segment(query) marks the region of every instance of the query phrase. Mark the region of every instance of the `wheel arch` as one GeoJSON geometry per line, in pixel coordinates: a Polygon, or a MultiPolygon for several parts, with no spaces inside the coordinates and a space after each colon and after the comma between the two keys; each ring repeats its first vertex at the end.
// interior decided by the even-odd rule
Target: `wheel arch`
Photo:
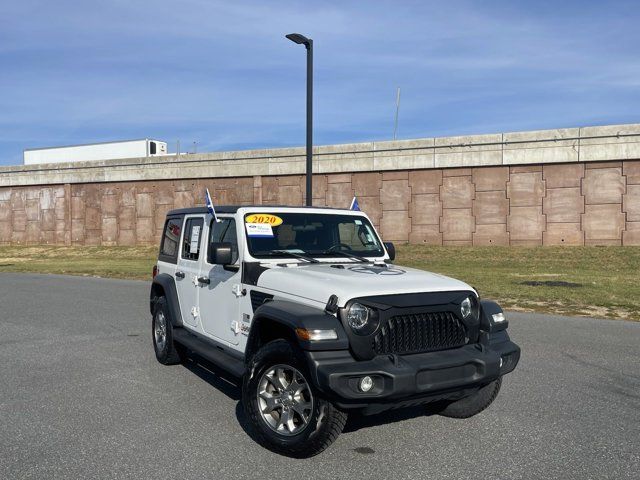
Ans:
{"type": "Polygon", "coordinates": [[[183,323],[179,305],[176,287],[174,278],[167,274],[158,274],[153,280],[150,292],[150,311],[153,316],[156,300],[162,296],[166,297],[167,306],[170,312],[172,326],[177,327],[182,327],[183,323]]]}

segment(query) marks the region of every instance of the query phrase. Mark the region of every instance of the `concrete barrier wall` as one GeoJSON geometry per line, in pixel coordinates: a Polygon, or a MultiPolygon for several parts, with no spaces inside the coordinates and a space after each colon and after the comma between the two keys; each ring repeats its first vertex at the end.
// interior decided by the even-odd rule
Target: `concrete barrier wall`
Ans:
{"type": "MultiPolygon", "coordinates": [[[[314,176],[314,204],[347,208],[354,194],[387,241],[448,245],[640,245],[640,124],[533,132],[317,147],[314,161],[319,174],[314,176]]],[[[203,204],[204,188],[209,188],[218,204],[267,204],[300,205],[304,204],[304,149],[276,149],[117,161],[0,168],[0,244],[115,245],[155,244],[159,239],[166,210],[203,204]]]]}

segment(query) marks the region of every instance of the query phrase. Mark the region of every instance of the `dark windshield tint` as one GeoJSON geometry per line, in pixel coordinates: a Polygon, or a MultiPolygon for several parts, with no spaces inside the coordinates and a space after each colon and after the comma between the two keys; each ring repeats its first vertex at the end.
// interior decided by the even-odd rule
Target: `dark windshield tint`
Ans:
{"type": "MultiPolygon", "coordinates": [[[[257,231],[246,227],[248,244],[252,257],[263,258],[278,256],[276,251],[281,250],[299,251],[315,256],[334,257],[341,256],[335,252],[346,252],[356,255],[372,257],[378,257],[384,255],[384,251],[374,230],[369,221],[365,217],[348,215],[297,213],[274,213],[266,216],[272,220],[269,228],[264,225],[257,231]]],[[[260,216],[249,214],[245,216],[245,225],[251,220],[260,216]]]]}

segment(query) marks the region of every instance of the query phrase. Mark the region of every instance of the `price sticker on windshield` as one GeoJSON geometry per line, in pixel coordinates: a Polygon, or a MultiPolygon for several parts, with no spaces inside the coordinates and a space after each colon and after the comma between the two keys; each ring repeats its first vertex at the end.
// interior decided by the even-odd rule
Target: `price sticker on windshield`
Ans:
{"type": "Polygon", "coordinates": [[[250,237],[274,237],[274,235],[271,224],[266,223],[245,223],[247,234],[250,237]]]}
{"type": "Polygon", "coordinates": [[[270,214],[266,213],[259,213],[257,214],[252,214],[248,215],[245,219],[246,224],[268,224],[273,227],[281,225],[283,223],[283,219],[275,215],[270,214]]]}

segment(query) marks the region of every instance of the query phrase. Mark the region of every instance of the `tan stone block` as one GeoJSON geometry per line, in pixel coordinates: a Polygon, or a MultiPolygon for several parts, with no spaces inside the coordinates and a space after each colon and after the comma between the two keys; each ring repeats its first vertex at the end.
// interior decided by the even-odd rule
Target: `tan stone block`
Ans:
{"type": "Polygon", "coordinates": [[[545,218],[542,212],[542,206],[531,206],[527,207],[511,207],[507,222],[507,227],[510,234],[511,245],[516,241],[527,241],[537,243],[542,241],[542,233],[545,229],[545,218]]]}
{"type": "Polygon", "coordinates": [[[383,211],[396,210],[404,211],[408,210],[408,206],[411,196],[411,190],[408,184],[408,180],[390,180],[382,182],[382,187],[380,191],[380,198],[383,211]]]}
{"type": "Polygon", "coordinates": [[[113,217],[106,217],[102,219],[102,245],[116,245],[118,237],[118,227],[117,218],[113,217]]]}
{"type": "Polygon", "coordinates": [[[547,189],[555,188],[574,187],[581,187],[581,180],[584,175],[584,164],[559,164],[557,165],[544,165],[543,170],[543,176],[547,189]]]}
{"type": "Polygon", "coordinates": [[[337,183],[350,183],[351,181],[351,174],[347,173],[345,174],[331,174],[327,175],[327,180],[328,184],[337,183]]]}
{"type": "Polygon", "coordinates": [[[475,232],[473,235],[473,245],[483,246],[488,245],[494,245],[509,246],[509,235],[506,229],[506,224],[494,224],[478,225],[477,223],[475,232]]]}
{"type": "Polygon", "coordinates": [[[622,202],[622,196],[625,190],[625,180],[622,174],[621,168],[603,168],[599,169],[586,169],[585,176],[582,182],[582,192],[585,197],[585,204],[613,204],[622,202]]]}
{"type": "Polygon", "coordinates": [[[56,241],[56,235],[55,230],[51,230],[45,231],[41,230],[40,233],[38,243],[42,245],[55,245],[56,241]]]}
{"type": "Polygon", "coordinates": [[[0,243],[6,244],[11,242],[12,234],[12,232],[11,223],[7,221],[0,221],[0,243]]]}
{"type": "Polygon", "coordinates": [[[640,185],[627,185],[626,192],[623,196],[623,211],[626,212],[626,217],[627,221],[640,221],[640,185]]]}
{"type": "Polygon", "coordinates": [[[597,162],[590,161],[586,163],[585,162],[586,169],[590,169],[611,168],[622,168],[622,162],[617,161],[597,162]]]}
{"type": "Polygon", "coordinates": [[[156,185],[155,194],[155,203],[159,205],[173,205],[175,191],[172,182],[162,182],[156,185]]]}
{"type": "Polygon", "coordinates": [[[623,245],[627,246],[636,245],[640,245],[640,222],[626,222],[626,229],[623,233],[623,245]]]}
{"type": "Polygon", "coordinates": [[[408,242],[409,237],[409,233],[411,229],[411,223],[407,211],[384,211],[380,223],[380,230],[384,241],[408,242]]]}
{"type": "Polygon", "coordinates": [[[382,174],[375,172],[369,173],[355,173],[352,177],[352,185],[355,195],[359,197],[364,196],[378,196],[382,187],[382,174]]]}
{"type": "Polygon", "coordinates": [[[19,231],[13,230],[11,234],[11,243],[14,244],[25,244],[26,236],[25,230],[19,231]]]}
{"type": "Polygon", "coordinates": [[[413,195],[410,205],[410,215],[412,223],[412,226],[421,225],[438,225],[442,212],[442,204],[439,195],[435,194],[422,194],[418,195],[413,195]]]}
{"type": "Polygon", "coordinates": [[[547,223],[547,229],[543,234],[543,245],[584,245],[584,232],[582,232],[580,223],[547,223]]]}
{"type": "Polygon", "coordinates": [[[627,185],[632,184],[640,184],[640,160],[633,161],[627,161],[623,163],[623,173],[626,177],[626,181],[627,185]]]}
{"type": "Polygon", "coordinates": [[[263,204],[276,204],[278,201],[278,192],[279,190],[277,177],[262,177],[262,198],[263,204]]]}
{"type": "Polygon", "coordinates": [[[474,182],[476,192],[481,191],[495,191],[499,190],[504,191],[506,190],[506,183],[509,179],[509,167],[485,167],[481,168],[473,168],[473,184],[474,182]]]}
{"type": "Polygon", "coordinates": [[[441,170],[442,172],[443,177],[469,176],[471,176],[473,170],[470,168],[445,168],[441,170]]]}
{"type": "Polygon", "coordinates": [[[11,206],[12,210],[25,210],[25,193],[23,189],[11,189],[11,206]]]}
{"type": "MultiPolygon", "coordinates": [[[[196,180],[177,180],[172,183],[174,183],[174,190],[177,192],[193,192],[196,187],[196,180]]],[[[152,190],[145,190],[151,186],[144,184],[139,184],[137,191],[138,193],[143,192],[151,193],[152,190]]]]}
{"type": "Polygon", "coordinates": [[[193,207],[195,202],[194,201],[193,191],[176,191],[174,201],[174,208],[178,209],[181,208],[186,208],[193,207]]]}
{"type": "Polygon", "coordinates": [[[44,231],[51,231],[55,230],[56,221],[55,214],[55,210],[42,210],[41,213],[40,228],[44,231]]]}
{"type": "Polygon", "coordinates": [[[406,171],[392,171],[390,172],[383,172],[382,176],[382,180],[384,181],[391,180],[408,180],[408,172],[406,171]]]}
{"type": "Polygon", "coordinates": [[[73,196],[71,199],[72,204],[71,205],[72,219],[80,219],[85,217],[85,207],[84,198],[79,196],[73,196]]]}
{"type": "Polygon", "coordinates": [[[42,187],[40,193],[35,198],[39,197],[40,209],[43,210],[53,209],[55,206],[55,191],[51,188],[42,187]]]}
{"type": "Polygon", "coordinates": [[[135,246],[137,242],[136,243],[136,239],[135,230],[126,230],[120,229],[118,233],[118,245],[125,246],[135,246]]]}
{"type": "Polygon", "coordinates": [[[338,208],[349,208],[354,195],[351,187],[351,183],[329,183],[327,186],[326,200],[327,206],[338,208]]]}
{"type": "Polygon", "coordinates": [[[535,206],[542,205],[542,199],[545,195],[545,185],[541,172],[528,172],[526,173],[511,173],[509,182],[507,184],[507,196],[510,201],[510,206],[535,206]]]}
{"type": "Polygon", "coordinates": [[[506,224],[507,216],[509,213],[509,201],[506,197],[506,191],[488,191],[484,192],[476,192],[476,197],[473,203],[473,213],[475,217],[476,225],[493,224],[506,224]]]}
{"type": "Polygon", "coordinates": [[[296,186],[301,187],[304,183],[304,177],[299,175],[285,175],[277,177],[279,186],[296,186]]]}
{"type": "Polygon", "coordinates": [[[149,244],[155,242],[155,230],[152,218],[140,218],[138,217],[136,221],[136,236],[139,243],[144,244],[149,244]]]}
{"type": "Polygon", "coordinates": [[[326,199],[327,183],[327,175],[313,175],[313,181],[312,186],[313,190],[312,194],[314,199],[326,199]]]}
{"type": "Polygon", "coordinates": [[[11,198],[11,192],[12,192],[11,188],[0,188],[0,202],[10,202],[11,198]]]}
{"type": "Polygon", "coordinates": [[[603,205],[585,205],[585,212],[582,216],[582,227],[585,233],[585,243],[592,241],[607,240],[620,240],[625,226],[625,215],[621,210],[621,205],[617,204],[605,204],[603,205]]]}
{"type": "Polygon", "coordinates": [[[27,218],[24,211],[19,210],[17,211],[13,211],[12,223],[14,231],[24,232],[26,229],[27,218]]]}
{"type": "Polygon", "coordinates": [[[546,215],[548,223],[579,223],[581,218],[581,214],[584,213],[584,198],[579,187],[571,187],[567,188],[559,188],[547,189],[547,194],[543,201],[543,213],[546,215]]]}
{"type": "Polygon", "coordinates": [[[442,170],[421,170],[417,171],[413,171],[409,172],[409,185],[413,194],[439,194],[443,177],[442,170]]]}
{"type": "Polygon", "coordinates": [[[101,230],[101,212],[97,208],[93,207],[85,207],[85,225],[87,230],[101,230]]]}
{"type": "Polygon", "coordinates": [[[67,206],[65,199],[59,198],[58,197],[58,202],[56,203],[55,212],[55,216],[56,220],[66,220],[67,218],[68,209],[67,206]]]}
{"type": "Polygon", "coordinates": [[[298,185],[291,185],[289,186],[280,186],[278,192],[278,198],[277,202],[282,205],[300,206],[303,202],[303,196],[301,187],[298,185]]]}
{"type": "Polygon", "coordinates": [[[533,165],[529,166],[511,166],[510,168],[510,172],[511,174],[518,173],[533,173],[542,172],[543,166],[541,165],[533,165]]]}
{"type": "Polygon", "coordinates": [[[465,209],[447,209],[443,209],[443,214],[441,222],[441,229],[443,236],[443,242],[448,241],[472,241],[472,236],[475,229],[475,225],[474,218],[472,214],[471,208],[465,209]]]}
{"type": "Polygon", "coordinates": [[[86,230],[85,232],[84,245],[93,246],[97,246],[101,245],[102,241],[102,230],[91,230],[86,230]]]}
{"type": "Polygon", "coordinates": [[[10,221],[11,220],[12,212],[11,205],[9,201],[0,201],[0,222],[10,221]]]}
{"type": "Polygon", "coordinates": [[[119,203],[118,202],[118,195],[109,194],[102,197],[101,207],[102,215],[105,217],[117,217],[119,203]]]}
{"type": "Polygon", "coordinates": [[[462,246],[472,246],[473,242],[470,240],[443,240],[443,246],[447,247],[462,246]]]}
{"type": "Polygon", "coordinates": [[[510,245],[512,246],[521,247],[525,247],[538,246],[542,245],[542,239],[540,238],[541,239],[519,240],[510,240],[510,245]]]}
{"type": "Polygon", "coordinates": [[[25,243],[33,245],[34,244],[38,244],[40,241],[40,226],[39,222],[32,222],[28,221],[26,226],[25,235],[25,243]]]}
{"type": "MultiPolygon", "coordinates": [[[[157,228],[162,228],[164,225],[167,212],[172,208],[168,205],[158,205],[154,212],[154,223],[157,228]]],[[[127,225],[130,230],[132,228],[127,225]]],[[[122,229],[122,224],[121,227],[122,229]]]]}
{"type": "Polygon", "coordinates": [[[590,246],[618,246],[622,245],[622,240],[620,239],[587,239],[589,240],[585,240],[585,245],[590,246]]]}
{"type": "Polygon", "coordinates": [[[471,181],[472,176],[463,176],[459,177],[444,177],[440,192],[443,208],[471,208],[475,192],[473,183],[471,181]]]}
{"type": "Polygon", "coordinates": [[[25,211],[28,221],[40,221],[40,214],[39,199],[30,199],[25,201],[25,211]]]}
{"type": "Polygon", "coordinates": [[[135,218],[136,220],[135,211],[135,207],[127,206],[120,209],[119,215],[119,225],[121,229],[130,230],[135,229],[135,218]]]}
{"type": "Polygon", "coordinates": [[[363,196],[358,198],[358,203],[361,211],[362,211],[370,218],[371,222],[375,225],[379,225],[382,214],[382,207],[379,196],[363,196]]]}
{"type": "Polygon", "coordinates": [[[411,227],[411,231],[409,235],[409,243],[414,244],[442,245],[442,233],[440,232],[438,224],[432,225],[419,225],[413,224],[411,227]]]}
{"type": "Polygon", "coordinates": [[[84,237],[85,233],[84,222],[81,220],[72,220],[71,233],[71,238],[72,244],[84,244],[84,237]]]}
{"type": "Polygon", "coordinates": [[[154,203],[152,194],[146,193],[137,193],[136,196],[136,214],[138,218],[147,218],[153,216],[153,207],[154,203]]]}
{"type": "Polygon", "coordinates": [[[120,185],[120,202],[121,206],[135,206],[136,202],[136,183],[124,183],[120,185]]]}

